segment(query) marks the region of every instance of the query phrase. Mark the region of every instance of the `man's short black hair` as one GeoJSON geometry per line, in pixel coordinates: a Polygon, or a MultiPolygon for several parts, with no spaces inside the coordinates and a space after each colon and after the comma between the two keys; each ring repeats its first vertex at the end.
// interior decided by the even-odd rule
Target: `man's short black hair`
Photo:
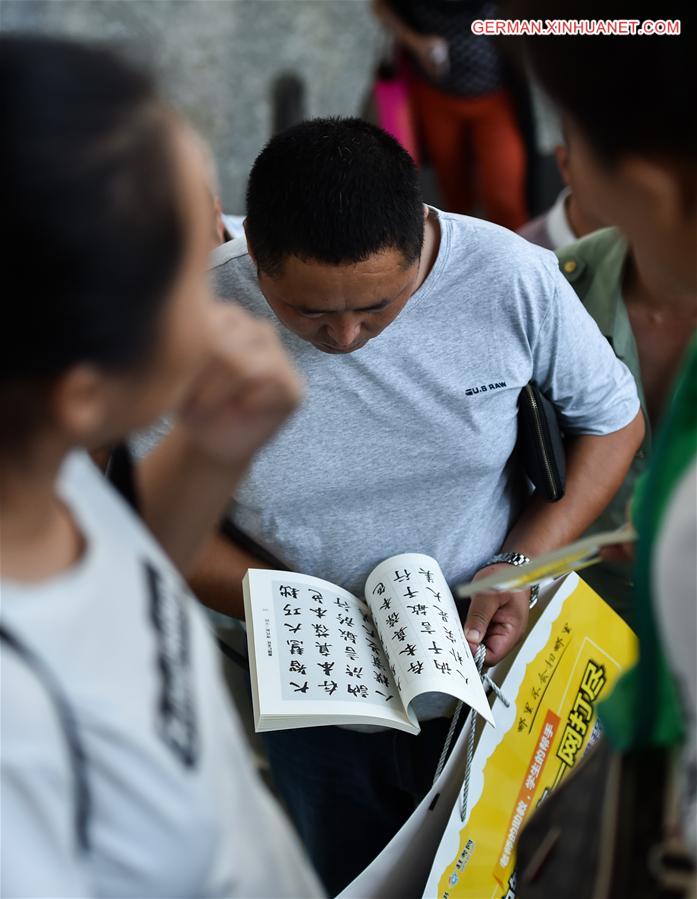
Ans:
{"type": "Polygon", "coordinates": [[[506,38],[503,42],[511,49],[524,47],[533,72],[549,95],[580,127],[600,158],[610,164],[628,153],[693,161],[697,155],[697,118],[694,112],[695,57],[697,53],[687,3],[670,0],[660,3],[643,0],[564,0],[509,0],[505,11],[513,19],[603,19],[681,19],[680,36],[543,36],[506,38]]]}
{"type": "Polygon", "coordinates": [[[256,159],[250,175],[247,193],[247,235],[260,269],[270,275],[278,275],[285,260],[290,256],[336,265],[360,262],[389,247],[401,250],[406,266],[419,258],[424,237],[424,215],[418,171],[409,154],[386,132],[364,121],[353,118],[319,118],[300,123],[275,136],[256,159]]]}

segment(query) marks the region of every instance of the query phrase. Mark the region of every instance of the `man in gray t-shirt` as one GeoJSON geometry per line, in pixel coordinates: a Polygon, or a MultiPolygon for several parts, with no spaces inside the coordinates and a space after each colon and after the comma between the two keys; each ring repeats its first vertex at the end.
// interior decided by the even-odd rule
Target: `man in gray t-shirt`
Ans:
{"type": "MultiPolygon", "coordinates": [[[[644,432],[634,381],[558,271],[556,257],[498,226],[422,206],[416,173],[407,154],[383,132],[357,120],[320,120],[301,124],[273,139],[254,164],[248,194],[247,238],[222,245],[213,254],[212,271],[218,293],[273,323],[308,383],[307,400],[285,429],[258,454],[229,511],[236,525],[290,568],[327,579],[360,595],[366,575],[377,562],[398,552],[421,551],[436,557],[449,583],[481,576],[513,561],[512,554],[537,555],[577,537],[605,507],[622,481],[644,432]],[[515,455],[519,391],[533,379],[556,405],[568,439],[567,493],[556,505],[530,497],[515,455]]],[[[419,707],[422,734],[364,733],[325,727],[270,734],[267,743],[276,782],[330,892],[336,892],[380,850],[427,789],[447,728],[448,704],[434,700],[419,707]]],[[[522,636],[527,622],[528,593],[476,596],[464,624],[471,647],[486,643],[488,663],[500,660],[522,636]]],[[[193,585],[203,601],[220,611],[241,616],[240,581],[247,566],[262,567],[252,556],[220,539],[211,548],[193,585]]]]}

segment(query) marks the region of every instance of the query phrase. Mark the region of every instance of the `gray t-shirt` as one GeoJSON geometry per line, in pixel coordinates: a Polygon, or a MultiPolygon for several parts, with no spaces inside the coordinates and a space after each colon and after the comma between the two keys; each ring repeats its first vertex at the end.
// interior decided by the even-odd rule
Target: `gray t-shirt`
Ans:
{"type": "Polygon", "coordinates": [[[516,440],[518,394],[533,379],[559,407],[567,433],[606,434],[626,426],[640,409],[634,381],[558,270],[556,257],[497,225],[459,215],[437,212],[442,234],[437,259],[428,277],[393,323],[361,349],[349,355],[326,355],[281,326],[259,289],[255,269],[242,239],[223,245],[212,254],[212,274],[218,294],[275,323],[289,353],[307,380],[307,399],[283,430],[258,453],[230,511],[236,524],[295,570],[324,578],[362,596],[365,577],[378,562],[395,553],[421,551],[436,558],[450,584],[469,579],[500,547],[522,508],[527,485],[513,455],[516,440]]]}

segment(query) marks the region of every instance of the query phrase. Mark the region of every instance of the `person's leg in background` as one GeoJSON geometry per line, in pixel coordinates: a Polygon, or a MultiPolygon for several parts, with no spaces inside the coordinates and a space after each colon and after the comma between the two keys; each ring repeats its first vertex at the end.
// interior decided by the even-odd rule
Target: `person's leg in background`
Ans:
{"type": "MultiPolygon", "coordinates": [[[[450,724],[450,718],[422,722],[421,734],[413,735],[392,730],[363,732],[331,726],[270,732],[263,735],[275,786],[329,895],[334,897],[373,861],[409,817],[430,788],[450,724]]],[[[463,713],[458,722],[457,734],[467,716],[463,713]]]]}
{"type": "Polygon", "coordinates": [[[334,897],[363,870],[391,838],[412,811],[407,799],[389,786],[394,782],[393,761],[390,745],[391,733],[366,733],[330,726],[267,733],[264,737],[274,784],[286,807],[313,864],[329,895],[334,897]]]}
{"type": "Polygon", "coordinates": [[[471,138],[468,124],[460,111],[458,98],[451,97],[439,91],[415,75],[410,81],[410,98],[419,133],[424,143],[429,161],[435,171],[444,210],[467,214],[471,214],[474,198],[471,167],[469,166],[471,138]]]}
{"type": "Polygon", "coordinates": [[[489,220],[515,231],[529,219],[526,198],[526,150],[515,116],[513,105],[507,90],[472,100],[472,117],[473,141],[476,164],[476,180],[485,217],[489,220]]]}

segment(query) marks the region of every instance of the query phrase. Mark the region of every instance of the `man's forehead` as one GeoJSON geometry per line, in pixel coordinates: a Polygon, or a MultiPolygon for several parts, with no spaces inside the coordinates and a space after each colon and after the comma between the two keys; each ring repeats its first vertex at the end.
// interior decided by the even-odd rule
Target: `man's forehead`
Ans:
{"type": "Polygon", "coordinates": [[[407,290],[413,279],[401,277],[397,287],[393,286],[390,290],[377,292],[355,290],[351,292],[326,290],[326,292],[296,293],[289,295],[284,295],[283,299],[286,304],[301,313],[311,313],[378,311],[388,306],[397,299],[407,290]]]}
{"type": "Polygon", "coordinates": [[[286,304],[301,312],[360,311],[378,311],[397,299],[412,284],[417,264],[405,265],[403,257],[399,256],[376,264],[372,259],[353,265],[330,265],[293,258],[286,260],[279,276],[272,279],[286,304]]]}
{"type": "Polygon", "coordinates": [[[356,300],[355,303],[347,302],[339,305],[336,300],[328,296],[325,301],[321,301],[308,306],[307,301],[292,302],[287,300],[286,304],[293,307],[297,312],[309,314],[316,313],[379,311],[387,307],[398,295],[392,298],[383,298],[375,302],[371,302],[361,305],[361,300],[356,300]]]}

